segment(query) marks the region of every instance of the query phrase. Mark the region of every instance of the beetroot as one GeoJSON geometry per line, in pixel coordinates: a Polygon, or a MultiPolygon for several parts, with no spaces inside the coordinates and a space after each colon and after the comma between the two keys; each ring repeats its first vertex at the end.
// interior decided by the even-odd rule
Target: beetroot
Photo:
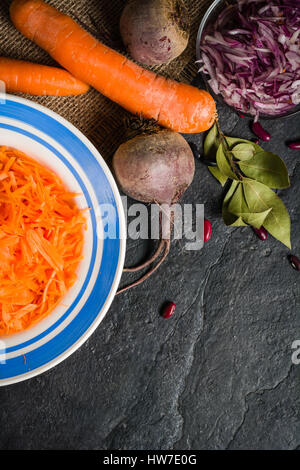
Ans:
{"type": "Polygon", "coordinates": [[[124,193],[139,201],[148,203],[169,204],[176,203],[191,183],[194,175],[195,166],[193,154],[186,140],[179,134],[173,131],[167,130],[161,130],[160,132],[149,135],[141,135],[136,137],[121,145],[115,154],[113,160],[113,165],[116,177],[124,193]]]}
{"type": "Polygon", "coordinates": [[[187,10],[182,0],[129,0],[126,5],[120,20],[120,30],[123,42],[134,60],[146,65],[157,65],[169,62],[180,55],[186,49],[189,39],[190,23],[187,10]]]}
{"type": "MultiPolygon", "coordinates": [[[[166,207],[170,209],[171,205],[177,203],[183,194],[192,182],[195,170],[195,165],[193,153],[189,145],[181,135],[171,130],[160,129],[150,133],[146,133],[136,136],[120,146],[113,158],[113,167],[116,178],[120,187],[125,194],[141,202],[154,203],[160,206],[164,205],[163,211],[166,215],[166,207]]],[[[161,256],[160,260],[153,268],[137,281],[121,290],[117,293],[122,292],[143,282],[161,265],[168,255],[170,248],[170,240],[173,222],[171,211],[165,217],[161,217],[161,239],[155,254],[142,265],[124,270],[128,272],[135,272],[143,269],[153,263],[161,256]]]]}

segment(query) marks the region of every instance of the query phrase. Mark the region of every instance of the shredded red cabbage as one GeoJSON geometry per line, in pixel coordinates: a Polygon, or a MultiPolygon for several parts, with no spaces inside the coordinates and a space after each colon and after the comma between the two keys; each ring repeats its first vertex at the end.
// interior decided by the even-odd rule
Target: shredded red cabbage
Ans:
{"type": "Polygon", "coordinates": [[[284,114],[294,106],[300,104],[300,0],[237,0],[236,4],[228,6],[222,11],[214,24],[208,25],[202,37],[201,48],[201,71],[209,76],[208,83],[216,95],[221,94],[226,103],[240,111],[254,115],[256,121],[260,113],[274,116],[284,114]]]}

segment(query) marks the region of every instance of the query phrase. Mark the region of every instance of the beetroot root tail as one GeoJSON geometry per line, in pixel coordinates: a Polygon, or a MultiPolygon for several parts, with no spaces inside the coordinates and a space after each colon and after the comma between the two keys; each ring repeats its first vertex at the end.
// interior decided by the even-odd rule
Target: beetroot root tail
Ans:
{"type": "Polygon", "coordinates": [[[139,271],[147,267],[155,262],[156,260],[160,255],[165,245],[166,240],[161,239],[159,244],[155,252],[147,261],[142,264],[135,267],[129,268],[125,268],[124,267],[123,272],[127,272],[130,273],[139,271]]]}
{"type": "Polygon", "coordinates": [[[146,274],[136,281],[131,284],[120,289],[116,294],[117,295],[118,295],[125,292],[130,289],[135,287],[141,284],[147,280],[163,263],[167,257],[170,251],[170,244],[171,244],[170,240],[162,240],[162,246],[164,246],[165,250],[162,257],[161,258],[155,266],[149,270],[146,274]]]}

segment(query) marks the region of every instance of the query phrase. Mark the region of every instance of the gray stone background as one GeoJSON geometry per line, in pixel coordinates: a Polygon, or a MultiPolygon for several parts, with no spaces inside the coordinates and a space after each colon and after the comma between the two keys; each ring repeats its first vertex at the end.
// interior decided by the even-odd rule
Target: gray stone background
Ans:
{"type": "MultiPolygon", "coordinates": [[[[205,203],[205,214],[213,224],[213,236],[201,251],[185,251],[183,241],[173,241],[170,257],[157,273],[143,285],[115,299],[104,321],[88,341],[68,359],[50,371],[28,381],[0,389],[0,449],[144,449],[148,450],[173,449],[295,449],[300,447],[300,366],[293,365],[291,360],[293,340],[300,339],[300,302],[299,273],[292,269],[287,259],[288,249],[271,237],[262,243],[250,228],[226,228],[221,219],[222,188],[198,160],[195,178],[182,203],[205,203]],[[176,314],[169,320],[162,319],[159,312],[167,299],[177,304],[176,314]]],[[[272,136],[271,141],[262,145],[283,157],[288,166],[292,187],[278,192],[291,214],[293,252],[300,257],[300,152],[289,150],[285,143],[290,140],[300,140],[300,115],[264,123],[272,136]]],[[[241,119],[222,105],[219,109],[223,131],[229,135],[252,139],[248,118],[241,119]]],[[[151,247],[144,242],[128,241],[127,263],[132,264],[143,257],[151,247]]],[[[203,137],[199,135],[186,137],[201,146],[203,137]]]]}

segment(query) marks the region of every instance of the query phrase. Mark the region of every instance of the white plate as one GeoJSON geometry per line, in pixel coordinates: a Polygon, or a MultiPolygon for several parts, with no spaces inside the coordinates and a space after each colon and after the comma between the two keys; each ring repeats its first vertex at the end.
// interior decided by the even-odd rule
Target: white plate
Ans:
{"type": "Polygon", "coordinates": [[[20,333],[6,337],[0,337],[0,386],[22,381],[46,371],[66,358],[84,343],[102,321],[112,302],[121,278],[126,248],[126,230],[124,213],[121,199],[115,181],[101,155],[85,136],[72,125],[55,113],[33,102],[6,94],[4,102],[0,104],[0,145],[11,146],[24,152],[29,156],[45,164],[56,172],[71,191],[82,194],[76,199],[79,207],[90,209],[88,215],[88,227],[85,235],[84,252],[84,259],[78,270],[78,280],[57,308],[46,318],[30,329],[20,333]]]}

